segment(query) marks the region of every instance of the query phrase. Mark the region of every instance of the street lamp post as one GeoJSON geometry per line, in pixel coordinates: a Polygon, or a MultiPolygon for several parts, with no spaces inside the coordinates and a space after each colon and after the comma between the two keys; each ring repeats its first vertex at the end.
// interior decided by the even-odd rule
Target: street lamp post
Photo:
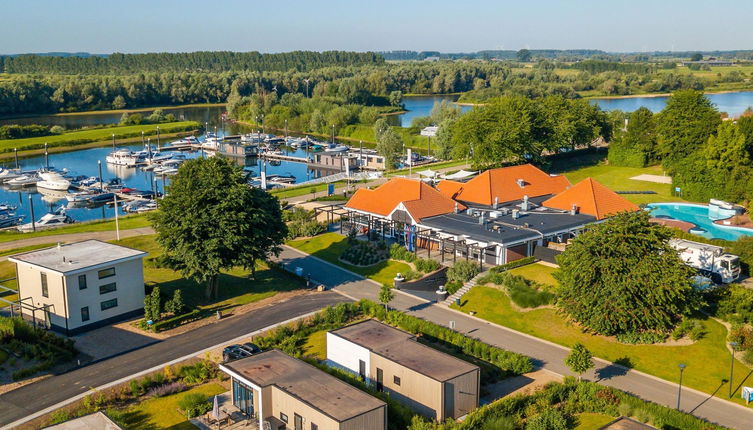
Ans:
{"type": "Polygon", "coordinates": [[[332,128],[332,143],[334,146],[335,140],[335,126],[333,123],[332,128]]]}
{"type": "Polygon", "coordinates": [[[156,127],[157,139],[157,147],[159,151],[160,143],[160,127],[158,126],[156,127]]]}
{"type": "Polygon", "coordinates": [[[288,132],[288,121],[286,118],[284,121],[285,130],[285,134],[286,144],[287,146],[288,132]]]}
{"type": "Polygon", "coordinates": [[[682,382],[683,372],[686,366],[685,364],[679,364],[678,366],[680,370],[679,386],[678,391],[677,406],[676,410],[680,410],[681,398],[682,382]]]}
{"type": "Polygon", "coordinates": [[[733,392],[733,376],[734,364],[735,358],[734,353],[738,344],[737,342],[730,342],[731,352],[730,370],[729,387],[729,398],[732,398],[733,392]]]}
{"type": "Polygon", "coordinates": [[[308,79],[304,79],[304,81],[306,85],[306,98],[309,98],[309,79],[307,78],[308,79]]]}
{"type": "Polygon", "coordinates": [[[262,135],[263,134],[265,134],[264,120],[264,116],[262,113],[261,118],[262,135]]]}

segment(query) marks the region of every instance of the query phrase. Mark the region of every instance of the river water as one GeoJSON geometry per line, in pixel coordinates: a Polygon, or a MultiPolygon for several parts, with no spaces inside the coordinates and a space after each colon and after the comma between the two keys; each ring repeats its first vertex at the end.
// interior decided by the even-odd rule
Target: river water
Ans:
{"type": "MultiPolygon", "coordinates": [[[[622,98],[600,99],[592,99],[591,102],[596,104],[604,110],[613,110],[617,109],[627,112],[631,112],[636,110],[641,107],[645,107],[654,112],[660,112],[666,105],[668,96],[660,96],[658,97],[638,97],[622,98]]],[[[740,116],[748,107],[753,106],[753,91],[746,91],[744,92],[739,92],[708,94],[705,95],[716,107],[721,112],[726,112],[732,117],[740,116]]]]}

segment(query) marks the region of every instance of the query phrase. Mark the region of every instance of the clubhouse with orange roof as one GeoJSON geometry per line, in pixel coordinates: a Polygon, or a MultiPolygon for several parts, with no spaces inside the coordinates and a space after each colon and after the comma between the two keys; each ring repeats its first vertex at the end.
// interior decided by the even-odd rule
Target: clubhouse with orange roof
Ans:
{"type": "Polygon", "coordinates": [[[442,180],[434,186],[419,180],[403,178],[394,178],[375,189],[359,189],[343,207],[345,211],[342,227],[384,238],[390,237],[405,243],[409,249],[425,249],[430,254],[439,252],[443,261],[446,255],[453,260],[463,258],[484,264],[497,265],[545,252],[551,243],[564,243],[576,236],[589,224],[600,222],[619,212],[640,210],[638,206],[591,178],[587,178],[573,185],[563,175],[550,175],[529,164],[487,170],[465,182],[442,180]]]}

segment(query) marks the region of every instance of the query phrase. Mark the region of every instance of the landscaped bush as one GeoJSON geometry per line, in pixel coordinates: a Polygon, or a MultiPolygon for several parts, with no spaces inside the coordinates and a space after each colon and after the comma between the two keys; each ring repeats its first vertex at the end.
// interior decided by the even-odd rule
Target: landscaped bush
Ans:
{"type": "Polygon", "coordinates": [[[385,260],[388,258],[388,252],[377,243],[366,241],[357,241],[343,252],[340,258],[344,262],[360,266],[367,266],[375,264],[385,260]]]}
{"type": "Polygon", "coordinates": [[[162,397],[184,391],[187,387],[181,382],[178,381],[174,382],[160,385],[153,388],[146,394],[151,397],[162,397]]]}
{"type": "Polygon", "coordinates": [[[465,283],[471,279],[479,273],[479,268],[477,263],[471,261],[461,260],[455,263],[448,269],[447,274],[448,280],[452,281],[456,281],[465,283]]]}
{"type": "Polygon", "coordinates": [[[726,321],[742,324],[753,322],[753,291],[738,284],[734,284],[719,290],[717,296],[716,316],[726,321]]]}
{"type": "Polygon", "coordinates": [[[504,272],[515,268],[524,266],[535,262],[535,257],[529,256],[530,257],[525,257],[521,259],[513,261],[508,263],[493,267],[489,270],[492,272],[504,272]]]}
{"type": "Polygon", "coordinates": [[[199,393],[189,393],[185,395],[178,401],[178,405],[189,418],[197,417],[206,413],[213,407],[206,395],[199,393]]]}
{"type": "Polygon", "coordinates": [[[208,360],[203,360],[191,365],[182,366],[178,374],[186,384],[200,384],[216,377],[218,372],[218,368],[216,364],[208,360]]]}
{"type": "Polygon", "coordinates": [[[389,258],[397,260],[402,260],[408,262],[414,262],[416,259],[416,255],[409,251],[403,246],[397,243],[393,243],[389,249],[389,258]]]}
{"type": "Polygon", "coordinates": [[[446,283],[445,288],[447,292],[451,295],[453,294],[463,286],[463,282],[454,281],[450,281],[446,283]]]}
{"type": "Polygon", "coordinates": [[[541,286],[521,276],[506,273],[501,276],[503,277],[502,284],[507,291],[512,301],[517,305],[523,308],[533,308],[546,305],[553,303],[555,299],[555,295],[547,291],[543,290],[541,286]]]}
{"type": "Polygon", "coordinates": [[[555,409],[547,409],[542,412],[528,419],[525,428],[527,430],[567,430],[568,428],[567,421],[561,412],[555,409]]]}
{"type": "Polygon", "coordinates": [[[439,269],[441,266],[441,264],[435,260],[429,259],[417,258],[414,263],[418,271],[425,273],[429,273],[439,269]]]}
{"type": "Polygon", "coordinates": [[[77,353],[73,340],[60,337],[49,331],[33,326],[19,317],[0,317],[0,344],[4,349],[22,357],[28,362],[32,363],[27,367],[14,371],[11,375],[13,380],[23,379],[49,369],[58,363],[72,360],[77,353]]]}

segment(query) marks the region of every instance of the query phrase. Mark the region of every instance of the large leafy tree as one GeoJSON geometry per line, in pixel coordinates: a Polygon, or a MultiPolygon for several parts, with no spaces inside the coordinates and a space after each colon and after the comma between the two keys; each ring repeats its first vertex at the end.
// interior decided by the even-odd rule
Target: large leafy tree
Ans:
{"type": "Polygon", "coordinates": [[[609,150],[609,159],[610,163],[620,166],[637,167],[642,167],[658,162],[657,148],[656,125],[653,112],[644,107],[642,107],[630,114],[627,126],[626,131],[617,135],[610,145],[609,150]]]}
{"type": "Polygon", "coordinates": [[[704,146],[710,137],[716,130],[721,121],[720,114],[709,100],[702,92],[691,90],[682,90],[674,93],[669,99],[665,108],[658,116],[656,129],[659,147],[665,166],[670,170],[674,170],[675,165],[689,155],[695,152],[704,146]]]}
{"type": "Polygon", "coordinates": [[[382,117],[375,123],[374,128],[377,144],[376,149],[379,154],[385,157],[387,169],[395,167],[402,152],[403,142],[401,138],[389,125],[382,117]]]}
{"type": "Polygon", "coordinates": [[[159,209],[149,216],[158,235],[156,240],[164,249],[171,265],[185,276],[206,284],[206,297],[217,296],[220,270],[238,266],[250,269],[254,277],[256,261],[280,252],[279,244],[283,244],[287,231],[278,199],[266,192],[248,185],[244,171],[223,156],[188,160],[174,177],[165,198],[159,201],[159,209]]]}
{"type": "Polygon", "coordinates": [[[690,283],[691,269],[682,263],[677,252],[667,244],[672,232],[665,227],[650,222],[648,213],[641,211],[634,213],[620,213],[604,223],[594,225],[575,239],[559,257],[558,262],[561,268],[555,275],[560,284],[558,303],[561,309],[573,319],[594,332],[606,335],[670,330],[682,316],[698,308],[699,300],[690,283]]]}

